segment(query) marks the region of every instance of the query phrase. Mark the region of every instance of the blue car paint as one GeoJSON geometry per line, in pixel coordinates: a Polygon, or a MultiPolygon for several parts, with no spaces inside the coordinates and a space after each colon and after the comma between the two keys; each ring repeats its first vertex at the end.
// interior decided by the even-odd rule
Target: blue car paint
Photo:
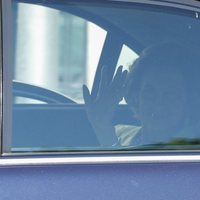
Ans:
{"type": "Polygon", "coordinates": [[[110,199],[120,200],[124,199],[129,200],[168,200],[172,199],[181,200],[197,200],[200,198],[199,185],[200,178],[199,171],[200,163],[180,163],[174,164],[165,163],[161,164],[119,164],[85,165],[72,165],[54,166],[30,167],[0,168],[0,199],[5,199],[9,200],[13,199],[28,200],[45,200],[63,200],[67,199],[82,200],[112,200],[110,199]]]}

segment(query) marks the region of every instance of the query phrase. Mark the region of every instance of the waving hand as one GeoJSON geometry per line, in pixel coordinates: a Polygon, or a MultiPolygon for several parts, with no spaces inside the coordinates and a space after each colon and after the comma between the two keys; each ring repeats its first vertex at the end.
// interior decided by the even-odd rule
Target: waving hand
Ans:
{"type": "Polygon", "coordinates": [[[117,70],[117,71],[115,75],[111,81],[109,81],[106,67],[103,67],[102,70],[101,74],[100,83],[97,95],[95,99],[92,98],[90,93],[86,85],[83,86],[83,95],[86,107],[87,115],[90,122],[102,146],[109,146],[113,144],[117,141],[117,138],[115,134],[114,128],[112,124],[112,121],[116,107],[118,104],[123,98],[125,90],[125,83],[127,74],[127,70],[123,71],[122,70],[122,66],[120,66],[117,70]]]}

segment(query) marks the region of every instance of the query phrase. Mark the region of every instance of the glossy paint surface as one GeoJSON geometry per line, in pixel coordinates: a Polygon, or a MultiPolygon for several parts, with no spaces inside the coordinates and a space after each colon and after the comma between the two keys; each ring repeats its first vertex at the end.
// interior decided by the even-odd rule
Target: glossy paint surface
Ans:
{"type": "Polygon", "coordinates": [[[1,199],[9,199],[32,200],[36,199],[40,200],[49,199],[47,200],[59,199],[57,200],[71,199],[80,200],[85,199],[89,200],[98,199],[124,199],[131,200],[135,199],[140,200],[162,200],[176,199],[185,200],[200,199],[199,186],[200,177],[199,173],[200,163],[189,163],[185,164],[181,163],[175,164],[162,164],[130,164],[80,165],[64,165],[58,166],[26,167],[4,168],[0,168],[0,195],[1,199]]]}

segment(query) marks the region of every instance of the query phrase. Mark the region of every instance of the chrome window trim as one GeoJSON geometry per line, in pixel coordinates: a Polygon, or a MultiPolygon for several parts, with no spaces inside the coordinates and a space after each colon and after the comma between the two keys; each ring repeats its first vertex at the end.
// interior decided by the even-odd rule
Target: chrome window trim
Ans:
{"type": "Polygon", "coordinates": [[[143,155],[96,155],[90,156],[86,155],[86,156],[82,155],[76,156],[78,155],[70,156],[52,156],[42,157],[44,156],[38,157],[14,157],[16,156],[8,157],[2,157],[0,160],[0,167],[24,166],[38,166],[59,165],[70,165],[74,164],[78,165],[93,164],[91,165],[108,164],[153,164],[166,163],[164,164],[171,163],[200,163],[200,155],[187,155],[182,154],[178,155],[147,155],[149,156],[143,155]]]}

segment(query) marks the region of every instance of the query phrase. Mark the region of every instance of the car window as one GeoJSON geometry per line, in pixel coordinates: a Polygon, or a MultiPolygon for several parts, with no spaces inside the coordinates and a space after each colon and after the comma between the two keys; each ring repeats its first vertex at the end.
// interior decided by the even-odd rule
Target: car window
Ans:
{"type": "MultiPolygon", "coordinates": [[[[117,65],[115,66],[124,66],[123,67],[124,70],[129,70],[130,67],[133,63],[138,57],[138,54],[135,52],[130,48],[126,45],[124,44],[122,47],[118,60],[117,65]]],[[[126,104],[126,102],[123,98],[122,101],[118,102],[121,104],[126,104]]],[[[117,71],[117,67],[116,68],[115,73],[115,75],[117,71]]]]}
{"type": "Polygon", "coordinates": [[[122,47],[119,57],[117,64],[117,66],[118,66],[122,65],[123,67],[123,69],[128,70],[129,70],[130,67],[134,61],[138,58],[138,54],[135,52],[134,51],[134,50],[130,48],[126,45],[124,44],[122,47]]]}
{"type": "Polygon", "coordinates": [[[123,151],[151,150],[198,149],[200,120],[198,113],[200,107],[199,68],[200,32],[198,15],[196,11],[145,4],[126,3],[98,2],[44,1],[28,1],[12,0],[11,14],[4,14],[4,24],[7,16],[12,19],[8,22],[14,33],[8,36],[4,30],[3,39],[10,37],[11,49],[7,55],[11,56],[3,61],[12,63],[4,71],[4,121],[3,128],[4,152],[15,152],[96,151],[108,151],[112,150],[123,151]]]}
{"type": "MultiPolygon", "coordinates": [[[[24,3],[17,3],[13,11],[15,15],[14,23],[16,28],[15,37],[14,67],[13,80],[24,83],[41,87],[55,91],[67,96],[77,102],[83,102],[82,93],[82,84],[88,84],[90,88],[91,86],[102,49],[106,35],[106,31],[98,26],[87,20],[67,12],[62,11],[43,6],[24,3]],[[94,32],[96,37],[98,37],[98,44],[94,36],[94,32]]],[[[26,99],[15,99],[15,103],[26,103],[30,102],[26,99]]]]}

